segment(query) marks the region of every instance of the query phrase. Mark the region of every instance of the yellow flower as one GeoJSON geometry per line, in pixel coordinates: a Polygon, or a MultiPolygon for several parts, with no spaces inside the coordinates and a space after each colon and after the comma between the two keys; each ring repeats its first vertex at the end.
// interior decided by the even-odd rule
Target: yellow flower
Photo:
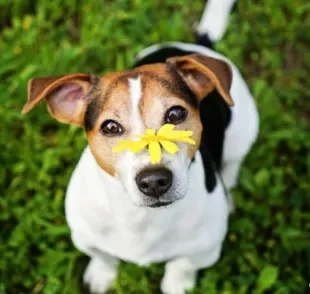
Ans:
{"type": "Polygon", "coordinates": [[[169,154],[175,154],[179,150],[178,146],[173,142],[177,141],[184,142],[190,144],[195,145],[195,141],[188,137],[192,136],[192,131],[182,131],[174,130],[175,125],[169,124],[164,124],[158,131],[156,136],[154,129],[147,129],[145,134],[136,135],[142,139],[136,141],[124,140],[120,140],[118,146],[114,147],[112,150],[113,153],[121,152],[127,149],[128,150],[134,153],[138,152],[142,150],[148,146],[149,154],[151,159],[151,163],[155,164],[160,162],[161,158],[161,145],[169,154]]]}

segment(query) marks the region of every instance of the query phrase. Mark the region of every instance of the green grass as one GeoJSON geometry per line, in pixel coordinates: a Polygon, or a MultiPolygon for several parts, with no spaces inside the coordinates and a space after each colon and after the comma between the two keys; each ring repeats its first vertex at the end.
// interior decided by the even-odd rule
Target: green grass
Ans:
{"type": "MultiPolygon", "coordinates": [[[[0,115],[1,119],[0,142],[0,225],[1,231],[0,254],[0,293],[82,294],[81,276],[88,260],[73,247],[64,216],[64,197],[70,175],[86,143],[84,132],[77,128],[59,124],[48,115],[43,104],[26,116],[19,114],[27,95],[26,90],[27,80],[33,77],[80,71],[100,74],[128,67],[136,54],[147,45],[170,40],[193,41],[193,25],[198,21],[205,1],[162,1],[134,1],[60,0],[48,1],[0,0],[0,115]]],[[[261,119],[260,137],[242,169],[239,185],[234,192],[237,204],[237,212],[231,219],[229,231],[220,262],[210,269],[203,272],[198,287],[191,293],[266,293],[279,294],[308,293],[310,278],[310,93],[309,81],[310,63],[310,2],[299,0],[240,0],[230,19],[229,29],[221,42],[217,44],[217,50],[225,54],[239,66],[256,99],[261,119]]],[[[140,268],[131,264],[123,263],[111,293],[125,294],[158,293],[158,284],[163,272],[163,265],[140,268]]]]}

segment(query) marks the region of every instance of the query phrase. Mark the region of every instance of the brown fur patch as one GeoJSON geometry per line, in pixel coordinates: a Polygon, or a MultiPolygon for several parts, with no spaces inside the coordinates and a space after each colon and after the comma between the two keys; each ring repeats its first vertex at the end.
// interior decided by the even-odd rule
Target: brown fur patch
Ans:
{"type": "Polygon", "coordinates": [[[117,154],[112,153],[112,148],[117,145],[119,139],[127,139],[131,131],[130,120],[130,104],[128,83],[125,81],[125,77],[119,76],[111,76],[110,82],[106,78],[101,81],[101,85],[105,85],[101,89],[101,94],[95,99],[99,99],[98,104],[101,108],[93,128],[87,133],[90,147],[99,165],[107,172],[111,175],[115,174],[117,154]],[[124,131],[121,137],[119,136],[115,136],[111,137],[103,135],[100,131],[100,127],[103,122],[109,120],[113,120],[119,123],[123,127],[124,131]]]}
{"type": "Polygon", "coordinates": [[[189,97],[190,93],[184,89],[185,85],[182,81],[172,74],[165,64],[158,64],[150,66],[147,65],[131,71],[127,71],[108,75],[101,79],[99,91],[96,96],[97,102],[92,101],[97,107],[97,116],[92,129],[88,131],[88,138],[90,147],[99,165],[107,172],[112,175],[115,175],[117,161],[119,154],[112,153],[112,148],[117,145],[119,139],[131,139],[137,133],[132,129],[131,122],[131,104],[129,84],[129,79],[135,79],[139,77],[141,82],[141,98],[139,104],[139,110],[143,125],[147,128],[152,128],[158,130],[165,122],[164,120],[167,110],[174,106],[181,106],[188,110],[188,117],[184,122],[176,126],[176,129],[193,131],[193,138],[197,143],[195,146],[189,145],[188,152],[188,158],[192,159],[200,144],[201,128],[198,109],[194,104],[189,102],[189,97]],[[100,127],[103,121],[113,119],[122,125],[124,132],[120,137],[111,137],[105,136],[100,133],[100,127]]]}
{"type": "Polygon", "coordinates": [[[34,107],[42,100],[59,87],[67,83],[79,83],[87,93],[90,86],[90,75],[82,73],[75,74],[65,75],[50,77],[38,78],[31,79],[28,83],[28,99],[22,110],[22,113],[26,113],[30,111],[34,107]]]}
{"type": "Polygon", "coordinates": [[[232,71],[229,65],[224,61],[214,58],[197,54],[193,54],[185,56],[168,58],[167,62],[171,67],[175,69],[189,87],[196,95],[200,99],[202,99],[216,88],[222,97],[229,106],[233,106],[234,103],[230,95],[230,90],[232,79],[232,71]]]}

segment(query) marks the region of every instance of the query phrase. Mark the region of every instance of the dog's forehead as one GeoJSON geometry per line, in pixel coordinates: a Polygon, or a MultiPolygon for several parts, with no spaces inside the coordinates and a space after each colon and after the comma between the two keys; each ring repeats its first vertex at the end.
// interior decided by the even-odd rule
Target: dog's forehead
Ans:
{"type": "Polygon", "coordinates": [[[139,106],[146,104],[150,99],[159,98],[165,98],[172,97],[183,100],[186,104],[196,105],[196,101],[193,95],[183,82],[176,72],[172,70],[165,64],[153,64],[151,65],[145,65],[131,70],[113,73],[105,75],[94,84],[89,94],[89,103],[85,115],[85,127],[87,131],[93,129],[102,112],[109,111],[116,113],[123,112],[131,112],[133,103],[139,106]]]}

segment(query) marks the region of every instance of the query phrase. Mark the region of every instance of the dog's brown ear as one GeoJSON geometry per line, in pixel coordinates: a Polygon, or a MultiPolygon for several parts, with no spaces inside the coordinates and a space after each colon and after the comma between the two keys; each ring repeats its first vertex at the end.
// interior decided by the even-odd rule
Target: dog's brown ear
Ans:
{"type": "Polygon", "coordinates": [[[175,57],[167,59],[168,65],[174,68],[183,80],[200,101],[202,99],[216,88],[216,89],[230,107],[234,105],[234,103],[230,94],[230,89],[232,81],[232,72],[229,64],[224,61],[210,57],[197,54],[193,54],[180,57],[175,57]]]}
{"type": "Polygon", "coordinates": [[[28,98],[27,102],[23,108],[21,113],[26,113],[36,106],[40,101],[44,99],[46,100],[49,113],[57,120],[61,122],[82,126],[84,121],[84,115],[87,104],[87,95],[91,87],[92,80],[94,80],[94,76],[82,73],[78,73],[76,74],[72,74],[54,77],[34,78],[28,82],[28,98]]]}

